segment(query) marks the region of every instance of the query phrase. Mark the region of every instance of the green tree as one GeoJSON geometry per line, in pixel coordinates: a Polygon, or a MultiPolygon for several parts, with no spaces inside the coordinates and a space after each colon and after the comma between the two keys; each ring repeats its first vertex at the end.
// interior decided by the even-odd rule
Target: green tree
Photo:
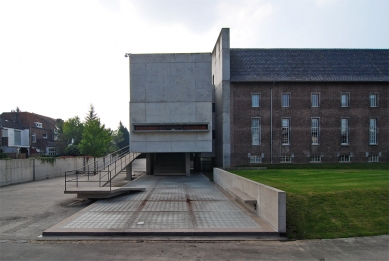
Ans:
{"type": "Polygon", "coordinates": [[[121,149],[129,145],[129,139],[130,135],[128,129],[124,126],[123,125],[121,121],[119,123],[118,131],[122,133],[123,137],[123,140],[119,142],[118,141],[118,145],[119,149],[121,149]]]}
{"type": "Polygon", "coordinates": [[[63,129],[64,137],[67,141],[67,145],[68,144],[78,145],[81,141],[84,127],[84,125],[81,121],[78,116],[73,117],[69,119],[63,123],[63,129]]]}
{"type": "Polygon", "coordinates": [[[84,127],[82,135],[82,139],[79,145],[80,153],[86,155],[93,156],[94,158],[99,157],[106,155],[107,151],[112,139],[111,135],[111,131],[109,129],[105,129],[105,125],[100,123],[100,119],[98,118],[96,113],[95,113],[93,105],[91,105],[90,110],[85,120],[84,127]]]}
{"type": "Polygon", "coordinates": [[[113,152],[118,150],[120,149],[119,145],[123,140],[123,134],[119,129],[117,130],[112,132],[112,140],[109,148],[109,152],[113,152]]]}

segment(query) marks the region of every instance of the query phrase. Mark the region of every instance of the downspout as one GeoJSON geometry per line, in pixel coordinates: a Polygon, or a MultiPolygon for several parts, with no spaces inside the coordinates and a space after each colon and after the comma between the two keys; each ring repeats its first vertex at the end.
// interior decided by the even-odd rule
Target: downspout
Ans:
{"type": "Polygon", "coordinates": [[[270,104],[271,108],[270,109],[271,113],[271,117],[270,121],[271,120],[270,124],[271,130],[270,137],[271,143],[270,150],[271,164],[273,164],[273,105],[272,92],[272,88],[274,84],[274,81],[272,87],[271,85],[270,96],[270,104]]]}

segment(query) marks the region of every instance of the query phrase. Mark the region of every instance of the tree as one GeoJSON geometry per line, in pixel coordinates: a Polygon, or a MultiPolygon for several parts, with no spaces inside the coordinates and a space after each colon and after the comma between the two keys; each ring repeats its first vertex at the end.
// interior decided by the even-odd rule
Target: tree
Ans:
{"type": "Polygon", "coordinates": [[[78,116],[73,117],[69,119],[63,123],[63,129],[64,137],[67,141],[67,144],[72,144],[77,145],[81,142],[84,125],[81,121],[78,116]]]}
{"type": "Polygon", "coordinates": [[[121,149],[119,146],[120,143],[123,142],[123,134],[119,129],[117,130],[112,132],[112,139],[111,144],[109,148],[109,152],[113,152],[118,150],[121,149]]]}
{"type": "Polygon", "coordinates": [[[118,141],[118,145],[119,149],[123,148],[129,145],[129,139],[130,135],[128,129],[124,126],[123,125],[121,121],[119,123],[118,131],[120,131],[123,135],[123,140],[119,142],[118,141]]]}
{"type": "Polygon", "coordinates": [[[90,110],[85,120],[84,127],[82,135],[82,139],[79,145],[80,153],[86,155],[93,156],[94,158],[99,157],[106,155],[109,146],[111,141],[111,132],[109,129],[105,129],[105,125],[100,123],[100,120],[97,115],[94,111],[93,105],[90,105],[90,110]]]}
{"type": "Polygon", "coordinates": [[[87,114],[86,119],[85,117],[85,122],[86,122],[99,119],[97,116],[97,115],[94,110],[94,106],[91,104],[90,103],[90,108],[88,113],[87,114]]]}

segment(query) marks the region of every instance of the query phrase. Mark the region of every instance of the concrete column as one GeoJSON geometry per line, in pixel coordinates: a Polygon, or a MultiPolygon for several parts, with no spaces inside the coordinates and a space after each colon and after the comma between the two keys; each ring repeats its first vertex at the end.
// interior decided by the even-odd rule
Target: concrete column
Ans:
{"type": "Polygon", "coordinates": [[[149,153],[147,153],[146,156],[146,175],[150,175],[152,174],[151,171],[151,163],[152,157],[150,156],[153,156],[149,153]]]}
{"type": "Polygon", "coordinates": [[[185,153],[185,172],[186,176],[189,176],[190,174],[190,155],[189,153],[185,153]]]}
{"type": "Polygon", "coordinates": [[[132,178],[132,162],[126,166],[126,180],[130,180],[131,182],[132,178]]]}
{"type": "Polygon", "coordinates": [[[200,154],[201,153],[196,153],[194,159],[193,158],[194,162],[194,171],[196,172],[200,172],[201,170],[200,154]]]}

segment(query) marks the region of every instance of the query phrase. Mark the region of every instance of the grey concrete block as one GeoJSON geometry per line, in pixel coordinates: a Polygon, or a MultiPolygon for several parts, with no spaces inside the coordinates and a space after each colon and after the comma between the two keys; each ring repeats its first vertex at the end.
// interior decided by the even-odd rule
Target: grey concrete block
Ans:
{"type": "Polygon", "coordinates": [[[202,62],[211,63],[212,59],[212,57],[211,53],[197,53],[195,56],[196,59],[195,62],[198,63],[202,62]]]}
{"type": "Polygon", "coordinates": [[[197,63],[195,64],[196,76],[196,88],[207,88],[205,89],[211,88],[212,84],[212,77],[211,68],[211,64],[210,62],[208,63],[197,63]]]}
{"type": "Polygon", "coordinates": [[[197,152],[196,149],[196,142],[194,141],[178,142],[172,141],[171,144],[172,152],[197,152]]]}
{"type": "Polygon", "coordinates": [[[178,102],[176,103],[170,103],[170,108],[171,122],[185,123],[194,122],[196,121],[196,103],[192,102],[184,103],[186,102],[178,102]]]}
{"type": "Polygon", "coordinates": [[[212,128],[211,122],[212,120],[212,103],[208,102],[198,102],[197,101],[195,111],[196,109],[196,116],[195,121],[198,122],[210,123],[209,129],[211,130],[212,128]]]}
{"type": "MultiPolygon", "coordinates": [[[[130,113],[131,123],[144,123],[146,120],[146,104],[144,103],[135,103],[131,102],[130,105],[130,113]]],[[[130,128],[131,130],[131,125],[130,128]]]]}
{"type": "Polygon", "coordinates": [[[172,152],[172,147],[173,147],[171,142],[169,141],[163,141],[159,142],[148,142],[147,145],[147,152],[151,152],[155,153],[160,152],[172,152]]]}
{"type": "Polygon", "coordinates": [[[130,148],[131,152],[147,152],[147,142],[143,142],[133,141],[131,140],[130,144],[130,148]]]}
{"type": "Polygon", "coordinates": [[[208,88],[210,89],[196,89],[195,92],[195,100],[198,102],[212,102],[212,89],[208,88]]]}
{"type": "Polygon", "coordinates": [[[197,60],[196,59],[197,54],[185,53],[172,53],[171,56],[171,62],[174,63],[193,63],[197,60]]]}

